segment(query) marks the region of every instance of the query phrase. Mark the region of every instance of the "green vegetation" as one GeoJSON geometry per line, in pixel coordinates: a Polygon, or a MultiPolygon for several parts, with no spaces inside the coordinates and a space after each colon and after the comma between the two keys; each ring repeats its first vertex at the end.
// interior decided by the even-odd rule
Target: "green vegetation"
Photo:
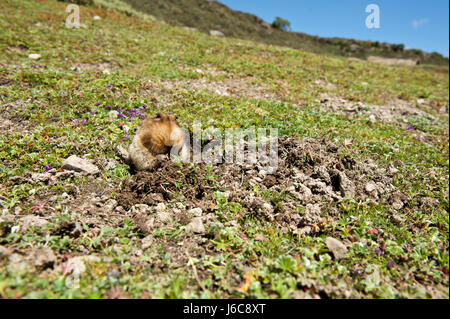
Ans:
{"type": "Polygon", "coordinates": [[[426,53],[419,50],[404,50],[402,44],[393,44],[338,38],[325,38],[297,32],[287,32],[280,28],[273,26],[254,15],[232,10],[218,1],[198,0],[123,0],[138,11],[147,13],[172,25],[193,27],[202,32],[207,33],[211,30],[218,30],[222,32],[228,37],[243,39],[279,46],[285,46],[325,55],[355,57],[364,59],[370,56],[380,56],[390,58],[401,58],[418,60],[423,64],[434,64],[448,67],[449,60],[438,53],[426,53]]]}
{"type": "MultiPolygon", "coordinates": [[[[301,50],[229,38],[219,38],[138,17],[124,5],[116,12],[93,7],[80,7],[82,28],[72,29],[64,27],[66,3],[57,1],[5,0],[0,3],[0,210],[0,297],[5,298],[286,298],[313,296],[337,298],[448,298],[449,164],[449,88],[448,69],[429,65],[421,67],[391,66],[351,61],[342,57],[327,57],[301,50]],[[216,193],[214,209],[225,227],[212,227],[205,236],[188,237],[182,225],[174,220],[169,230],[154,230],[152,243],[144,250],[143,235],[127,214],[90,214],[79,230],[74,225],[74,216],[93,192],[101,197],[106,189],[112,190],[110,198],[115,198],[122,182],[132,175],[116,154],[116,145],[127,146],[131,136],[140,123],[140,117],[110,118],[110,111],[121,109],[124,114],[145,105],[146,116],[159,112],[174,112],[184,127],[191,128],[194,120],[213,121],[218,128],[276,127],[281,136],[327,138],[346,150],[348,156],[358,161],[371,157],[380,168],[399,162],[394,184],[412,204],[397,211],[389,203],[349,200],[339,202],[334,220],[317,233],[298,237],[257,216],[241,214],[242,206],[216,193]],[[336,95],[354,103],[395,106],[398,100],[434,115],[435,121],[419,116],[405,116],[401,122],[374,122],[363,116],[350,117],[321,108],[322,94],[336,95]],[[62,161],[74,153],[95,160],[116,159],[117,165],[94,178],[72,176],[53,184],[25,179],[28,173],[42,173],[52,166],[59,171],[62,161]],[[27,257],[39,247],[50,248],[57,257],[53,267],[37,271],[13,262],[11,255],[27,257]],[[87,255],[100,257],[88,263],[77,288],[69,286],[68,258],[87,255]],[[330,236],[343,241],[354,240],[344,259],[334,260],[323,240],[330,236]],[[45,227],[20,231],[14,228],[18,220],[26,215],[37,215],[49,222],[45,227]],[[242,93],[219,94],[207,85],[235,82],[242,93]],[[186,252],[184,242],[204,247],[203,253],[186,252]],[[81,195],[82,201],[62,205],[65,196],[81,195]],[[416,206],[420,196],[431,198],[433,205],[416,206]],[[190,89],[188,83],[203,83],[203,88],[190,89]],[[42,56],[38,61],[28,58],[33,52],[42,56]],[[264,94],[276,96],[278,100],[264,98],[264,94]],[[12,125],[4,128],[7,119],[12,125]]],[[[210,17],[217,22],[214,28],[243,39],[257,24],[238,24],[255,17],[230,11],[220,4],[180,0],[177,7],[165,1],[130,1],[135,10],[142,9],[158,17],[170,11],[176,22],[202,29],[213,25],[202,23],[204,15],[185,21],[177,17],[191,17],[182,10],[223,10],[224,18],[210,17]],[[232,34],[221,21],[228,21],[243,33],[232,34]]],[[[314,52],[336,48],[330,55],[342,52],[327,40],[294,33],[295,43],[304,43],[314,52]]],[[[289,45],[286,31],[271,30],[280,45],[289,45]]],[[[263,194],[275,203],[283,202],[285,192],[263,194]]],[[[267,33],[257,27],[253,40],[267,39],[267,33]]]]}
{"type": "Polygon", "coordinates": [[[273,21],[272,25],[274,28],[283,29],[284,31],[288,31],[290,28],[290,22],[287,20],[280,17],[275,17],[277,18],[273,21]]]}

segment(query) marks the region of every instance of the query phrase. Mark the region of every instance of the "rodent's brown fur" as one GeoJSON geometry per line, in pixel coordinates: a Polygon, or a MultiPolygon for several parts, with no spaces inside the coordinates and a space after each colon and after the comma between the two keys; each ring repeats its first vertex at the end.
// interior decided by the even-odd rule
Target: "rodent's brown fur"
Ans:
{"type": "Polygon", "coordinates": [[[178,124],[174,115],[158,114],[156,116],[146,119],[138,130],[129,149],[130,158],[136,170],[149,170],[153,168],[158,164],[157,155],[166,154],[170,153],[171,147],[178,146],[182,151],[185,151],[184,142],[183,130],[178,124]]]}

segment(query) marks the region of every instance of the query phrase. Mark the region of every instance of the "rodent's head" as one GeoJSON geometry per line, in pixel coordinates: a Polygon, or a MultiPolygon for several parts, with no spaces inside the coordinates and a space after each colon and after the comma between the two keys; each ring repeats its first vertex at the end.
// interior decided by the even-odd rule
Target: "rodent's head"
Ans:
{"type": "Polygon", "coordinates": [[[167,136],[166,145],[171,146],[176,144],[183,140],[183,131],[177,121],[178,117],[172,114],[165,114],[157,113],[154,118],[152,118],[153,122],[158,124],[159,127],[165,127],[168,129],[164,132],[168,134],[167,136]]]}
{"type": "Polygon", "coordinates": [[[171,114],[168,115],[166,114],[157,113],[153,119],[154,119],[154,121],[167,124],[171,126],[173,125],[175,126],[179,126],[178,121],[177,123],[178,116],[171,114]]]}

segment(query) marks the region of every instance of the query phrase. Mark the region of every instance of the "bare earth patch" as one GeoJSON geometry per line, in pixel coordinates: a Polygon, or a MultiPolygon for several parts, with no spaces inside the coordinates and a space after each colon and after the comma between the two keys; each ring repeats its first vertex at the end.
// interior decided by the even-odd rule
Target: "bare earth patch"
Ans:
{"type": "Polygon", "coordinates": [[[218,190],[230,202],[239,204],[243,209],[244,214],[251,214],[276,224],[283,230],[301,235],[318,232],[337,215],[336,203],[346,199],[391,203],[399,210],[406,204],[406,196],[398,192],[392,184],[392,178],[398,170],[393,166],[387,169],[380,168],[371,160],[360,163],[342,153],[338,147],[326,140],[306,139],[300,142],[290,138],[281,140],[279,149],[280,155],[278,170],[273,174],[268,174],[265,168],[257,165],[218,164],[209,171],[204,164],[192,165],[175,165],[169,161],[153,172],[140,172],[124,182],[118,201],[125,210],[133,211],[133,218],[142,231],[149,233],[154,229],[161,227],[157,214],[153,215],[154,207],[163,204],[168,210],[168,219],[178,218],[187,211],[187,223],[191,223],[195,217],[199,218],[196,222],[206,225],[206,232],[210,226],[228,224],[239,226],[234,220],[220,217],[216,213],[218,202],[215,194],[218,190]],[[280,200],[266,200],[263,193],[267,191],[280,194],[280,200]],[[188,214],[191,209],[198,209],[197,215],[188,214]],[[256,185],[261,192],[257,193],[253,190],[256,185]],[[183,209],[178,208],[174,203],[178,203],[183,209]],[[175,206],[175,211],[170,207],[175,206]]]}
{"type": "Polygon", "coordinates": [[[426,119],[433,122],[438,122],[437,118],[429,113],[422,110],[413,105],[409,102],[399,99],[393,101],[387,105],[379,105],[367,104],[360,102],[353,102],[337,96],[323,93],[320,101],[321,105],[324,109],[333,111],[335,113],[347,115],[352,118],[358,115],[366,116],[370,121],[395,122],[400,124],[405,127],[407,127],[408,119],[414,117],[418,117],[426,119]]]}

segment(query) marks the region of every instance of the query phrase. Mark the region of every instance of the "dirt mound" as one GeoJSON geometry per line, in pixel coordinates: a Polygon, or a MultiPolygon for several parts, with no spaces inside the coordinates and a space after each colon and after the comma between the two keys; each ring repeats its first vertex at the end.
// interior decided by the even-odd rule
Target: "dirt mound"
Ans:
{"type": "MultiPolygon", "coordinates": [[[[370,159],[360,162],[343,153],[341,149],[326,139],[315,139],[307,138],[300,142],[293,138],[279,139],[279,153],[278,168],[275,173],[269,175],[266,169],[258,164],[219,164],[215,166],[208,166],[204,164],[175,164],[169,161],[163,162],[160,167],[151,172],[140,172],[124,181],[117,202],[127,210],[141,212],[135,216],[141,224],[142,219],[152,215],[155,206],[163,204],[168,207],[178,205],[186,210],[199,209],[200,213],[197,217],[207,224],[214,224],[231,221],[221,214],[216,214],[220,200],[228,204],[240,205],[239,214],[252,214],[275,223],[284,229],[300,235],[317,231],[339,212],[336,205],[340,201],[349,199],[391,202],[395,202],[396,207],[403,207],[402,198],[392,184],[392,176],[397,172],[396,167],[380,168],[370,159]],[[142,204],[148,208],[142,215],[142,204]]],[[[175,207],[176,215],[180,213],[180,209],[175,207]]]]}

